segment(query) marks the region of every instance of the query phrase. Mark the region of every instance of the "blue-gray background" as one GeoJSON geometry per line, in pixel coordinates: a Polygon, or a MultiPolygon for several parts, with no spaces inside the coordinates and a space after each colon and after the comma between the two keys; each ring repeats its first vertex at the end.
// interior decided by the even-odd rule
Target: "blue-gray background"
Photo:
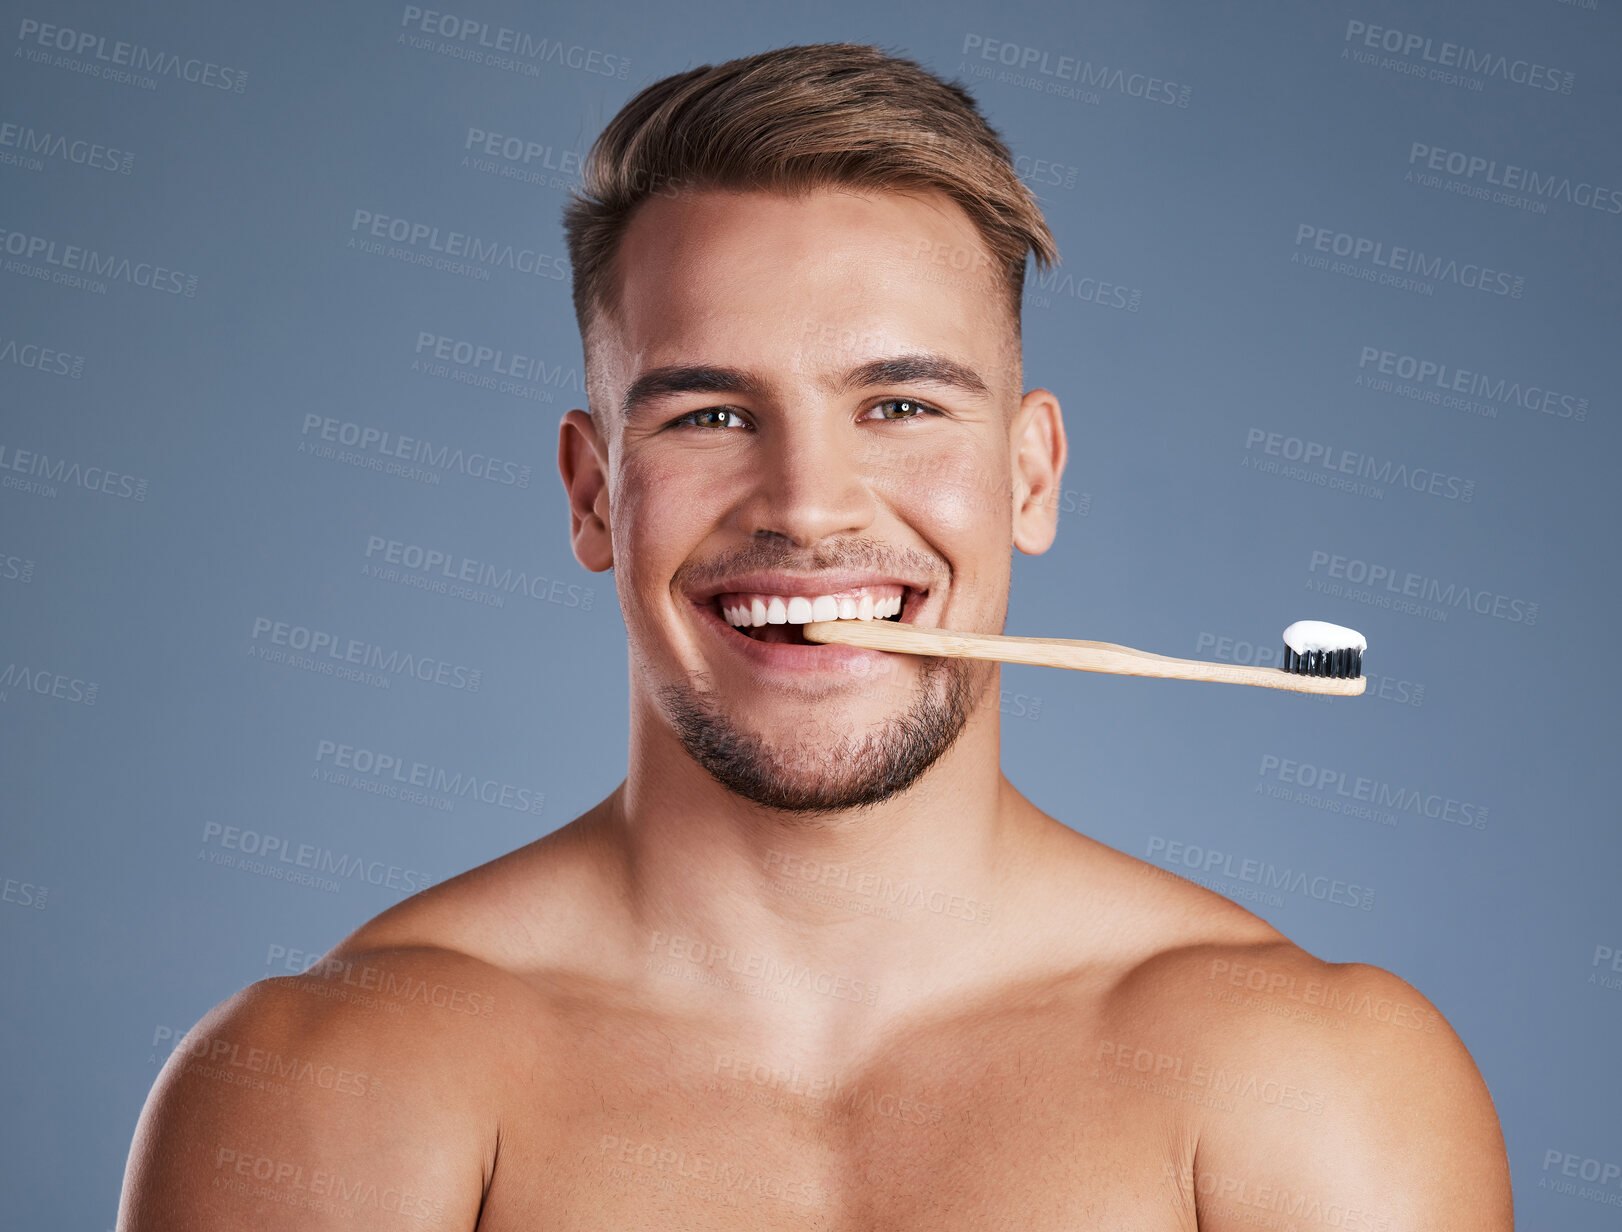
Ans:
{"type": "Polygon", "coordinates": [[[482,0],[427,16],[405,4],[47,4],[0,4],[0,865],[5,997],[0,1176],[15,1227],[110,1226],[132,1127],[163,1056],[206,1009],[253,979],[297,969],[389,903],[563,825],[624,775],[625,638],[610,577],[587,575],[571,557],[554,461],[556,419],[583,398],[558,211],[592,137],[634,91],[669,73],[791,42],[874,41],[966,83],[1010,144],[1058,239],[1065,263],[1026,295],[1026,380],[1061,396],[1073,445],[1056,547],[1017,564],[1007,632],[1094,637],[1202,659],[1270,656],[1287,621],[1308,616],[1355,625],[1369,636],[1370,694],[1356,701],[1009,667],[1004,674],[1005,765],[1016,785],[1068,825],[1232,894],[1319,956],[1388,966],[1431,997],[1469,1044],[1498,1102],[1525,1227],[1615,1228],[1622,1188],[1564,1179],[1622,1161],[1616,732],[1613,609],[1622,164],[1618,0],[1476,4],[936,3],[544,5],[482,0]],[[511,246],[513,256],[448,270],[431,264],[452,231],[511,246]],[[530,51],[498,64],[468,23],[518,32],[530,51]],[[1401,250],[1424,255],[1416,286],[1390,282],[1401,250]],[[440,789],[398,793],[390,756],[440,789]],[[139,45],[145,70],[118,78],[119,41],[139,45]],[[323,637],[363,659],[347,679],[323,637]],[[454,594],[445,568],[480,580],[454,594]]]}

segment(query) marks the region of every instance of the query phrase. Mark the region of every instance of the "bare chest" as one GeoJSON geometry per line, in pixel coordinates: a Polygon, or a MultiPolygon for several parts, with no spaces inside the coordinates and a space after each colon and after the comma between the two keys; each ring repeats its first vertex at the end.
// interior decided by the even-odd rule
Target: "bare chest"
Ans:
{"type": "Polygon", "coordinates": [[[809,1228],[834,1232],[931,1227],[1032,1229],[1193,1229],[1194,1221],[1176,1179],[1187,1166],[1183,1113],[1176,1100],[1157,1099],[1092,1063],[1088,1042],[1032,1030],[997,1037],[984,1031],[920,1040],[856,1071],[832,1072],[796,1062],[772,1049],[662,1034],[598,1038],[513,1099],[480,1232],[652,1227],[809,1228]]]}

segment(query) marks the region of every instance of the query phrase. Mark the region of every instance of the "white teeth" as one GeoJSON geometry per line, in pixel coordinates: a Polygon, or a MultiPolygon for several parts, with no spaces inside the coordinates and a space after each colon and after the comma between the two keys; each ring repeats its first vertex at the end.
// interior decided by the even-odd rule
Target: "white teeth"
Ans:
{"type": "Polygon", "coordinates": [[[741,628],[758,627],[768,624],[802,624],[814,621],[884,619],[900,614],[904,604],[903,594],[876,599],[870,594],[862,594],[856,598],[827,595],[754,598],[722,607],[722,614],[727,623],[741,628]]]}

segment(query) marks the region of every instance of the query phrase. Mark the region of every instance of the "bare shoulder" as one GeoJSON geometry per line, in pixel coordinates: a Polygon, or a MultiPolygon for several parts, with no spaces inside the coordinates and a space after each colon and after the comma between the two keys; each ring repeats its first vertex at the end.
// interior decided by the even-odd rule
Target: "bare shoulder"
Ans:
{"type": "Polygon", "coordinates": [[[583,826],[572,825],[410,897],[365,923],[303,974],[255,982],[211,1010],[174,1050],[149,1095],[132,1143],[120,1205],[119,1232],[247,1227],[278,1229],[370,1226],[403,1214],[449,1228],[474,1228],[495,1165],[504,1100],[535,1076],[549,1010],[547,982],[536,973],[536,956],[566,950],[573,932],[590,930],[578,906],[583,826]]]}
{"type": "Polygon", "coordinates": [[[1426,997],[1398,976],[1371,964],[1323,962],[1245,910],[1191,883],[1135,874],[1164,884],[1139,896],[1149,942],[1124,969],[1108,1000],[1094,1067],[1099,1078],[1176,1100],[1186,1107],[1197,1146],[1188,1173],[1177,1179],[1197,1208],[1202,1229],[1252,1228],[1271,1211],[1373,1232],[1411,1228],[1505,1230],[1512,1228],[1508,1163],[1493,1103],[1473,1059],[1449,1023],[1426,997]]]}
{"type": "Polygon", "coordinates": [[[406,1215],[446,1227],[473,1227],[494,1164],[499,1086],[523,1061],[502,1029],[522,1008],[523,986],[483,961],[449,950],[417,947],[336,952],[304,975],[265,980],[251,985],[211,1010],[176,1047],[149,1095],[133,1140],[120,1206],[119,1232],[239,1226],[272,1229],[351,1227],[406,1215]]]}
{"type": "Polygon", "coordinates": [[[603,905],[610,897],[603,889],[599,845],[588,813],[543,837],[409,897],[369,921],[343,941],[333,954],[340,957],[356,951],[425,949],[455,952],[525,981],[533,992],[543,987],[548,976],[561,977],[566,969],[592,969],[593,948],[603,945],[603,905]]]}
{"type": "Polygon", "coordinates": [[[592,888],[582,878],[587,828],[574,825],[414,895],[362,925],[302,975],[258,981],[214,1008],[177,1046],[147,1099],[132,1146],[120,1211],[120,1232],[237,1226],[276,1229],[370,1226],[393,1213],[432,1221],[435,1226],[473,1229],[496,1161],[504,1101],[542,1072],[561,957],[590,944],[592,888]]]}

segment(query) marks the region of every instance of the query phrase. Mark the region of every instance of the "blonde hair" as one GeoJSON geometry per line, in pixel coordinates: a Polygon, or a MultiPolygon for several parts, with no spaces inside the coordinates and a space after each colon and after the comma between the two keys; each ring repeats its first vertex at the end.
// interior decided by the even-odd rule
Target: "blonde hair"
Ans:
{"type": "Polygon", "coordinates": [[[613,316],[619,308],[614,258],[637,208],[650,197],[700,189],[766,190],[793,196],[823,187],[939,191],[962,207],[982,238],[1005,288],[1017,339],[1028,251],[1044,269],[1058,263],[1058,249],[1034,197],[1015,172],[1010,151],[961,85],[939,78],[915,62],[867,45],[836,43],[784,47],[669,76],[643,89],[620,110],[594,142],[583,165],[583,185],[572,193],[563,216],[572,269],[574,307],[583,341],[597,313],[613,316]]]}

